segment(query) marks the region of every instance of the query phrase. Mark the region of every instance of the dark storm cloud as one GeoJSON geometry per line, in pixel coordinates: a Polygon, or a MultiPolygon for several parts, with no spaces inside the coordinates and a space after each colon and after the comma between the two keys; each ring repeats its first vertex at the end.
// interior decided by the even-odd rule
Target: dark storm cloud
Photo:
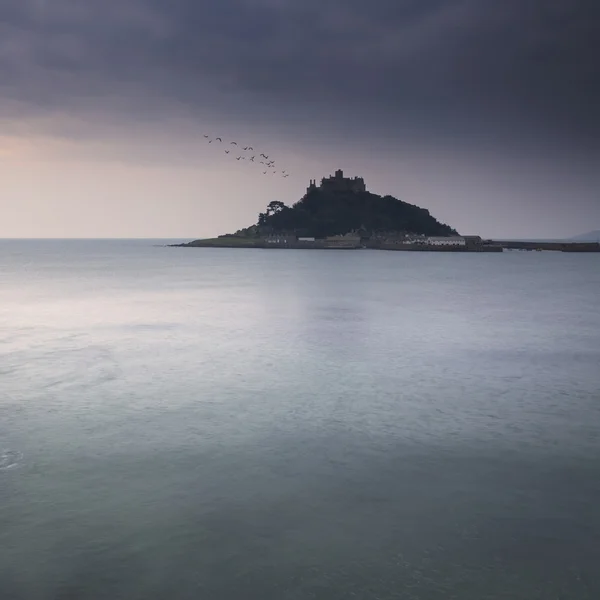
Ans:
{"type": "Polygon", "coordinates": [[[142,115],[148,111],[181,107],[193,114],[221,110],[214,106],[220,96],[230,98],[220,109],[235,112],[241,120],[262,104],[280,118],[294,119],[306,105],[323,118],[336,113],[347,118],[359,116],[365,123],[405,123],[414,127],[456,127],[468,122],[484,122],[501,128],[529,123],[540,129],[583,140],[595,138],[599,129],[600,88],[596,56],[600,55],[597,25],[600,18],[600,3],[592,0],[208,0],[5,0],[0,6],[0,91],[4,115],[39,114],[57,109],[70,111],[91,110],[142,115]]]}

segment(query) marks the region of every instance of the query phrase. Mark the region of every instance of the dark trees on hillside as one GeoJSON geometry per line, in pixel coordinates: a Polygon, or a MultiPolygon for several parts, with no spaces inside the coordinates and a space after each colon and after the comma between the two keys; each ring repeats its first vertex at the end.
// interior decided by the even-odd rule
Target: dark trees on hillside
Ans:
{"type": "Polygon", "coordinates": [[[305,197],[291,207],[285,206],[282,202],[274,201],[269,204],[266,212],[259,215],[258,225],[269,231],[282,232],[292,232],[298,235],[308,235],[318,237],[343,234],[353,231],[360,231],[367,235],[377,232],[400,231],[419,234],[444,236],[457,234],[455,230],[432,217],[428,210],[400,201],[388,195],[383,197],[367,192],[360,193],[329,191],[317,189],[308,192],[305,197]]]}

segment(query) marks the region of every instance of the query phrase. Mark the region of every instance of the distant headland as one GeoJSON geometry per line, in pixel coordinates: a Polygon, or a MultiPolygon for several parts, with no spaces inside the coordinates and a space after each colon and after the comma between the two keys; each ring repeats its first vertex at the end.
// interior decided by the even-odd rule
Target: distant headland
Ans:
{"type": "Polygon", "coordinates": [[[570,241],[581,242],[600,242],[600,230],[594,230],[596,231],[591,231],[587,233],[576,236],[570,239],[570,241]]]}
{"type": "Polygon", "coordinates": [[[342,170],[337,170],[333,176],[323,177],[319,185],[311,179],[303,197],[291,206],[286,206],[282,201],[273,201],[268,204],[265,211],[259,214],[256,224],[236,232],[209,239],[200,239],[177,246],[188,247],[270,248],[305,249],[354,249],[367,248],[411,251],[502,252],[505,246],[501,243],[484,240],[478,235],[460,235],[455,229],[433,217],[428,210],[399,200],[389,195],[381,196],[368,192],[363,177],[345,177],[342,170]]]}

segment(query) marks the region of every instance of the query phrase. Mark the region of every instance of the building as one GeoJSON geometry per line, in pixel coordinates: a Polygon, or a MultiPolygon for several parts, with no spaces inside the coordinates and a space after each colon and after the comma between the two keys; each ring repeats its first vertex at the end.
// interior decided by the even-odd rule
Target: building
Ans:
{"type": "Polygon", "coordinates": [[[427,245],[436,246],[455,246],[462,247],[466,246],[466,242],[464,237],[460,236],[439,237],[433,236],[429,236],[422,241],[427,245]]]}
{"type": "Polygon", "coordinates": [[[358,177],[350,178],[344,177],[342,169],[338,169],[332,177],[322,178],[319,186],[316,185],[316,180],[310,180],[309,187],[307,188],[307,192],[317,189],[325,191],[344,192],[352,192],[356,193],[367,192],[363,177],[358,177]]]}
{"type": "Polygon", "coordinates": [[[283,234],[269,234],[271,235],[264,236],[263,239],[266,244],[274,246],[278,246],[289,247],[295,244],[297,238],[294,236],[283,234]]]}
{"type": "Polygon", "coordinates": [[[472,235],[463,236],[465,240],[466,246],[470,249],[476,250],[481,248],[483,241],[480,236],[472,235]]]}
{"type": "Polygon", "coordinates": [[[463,236],[468,246],[469,245],[476,245],[484,243],[481,237],[482,236],[472,235],[466,235],[464,236],[463,236]]]}

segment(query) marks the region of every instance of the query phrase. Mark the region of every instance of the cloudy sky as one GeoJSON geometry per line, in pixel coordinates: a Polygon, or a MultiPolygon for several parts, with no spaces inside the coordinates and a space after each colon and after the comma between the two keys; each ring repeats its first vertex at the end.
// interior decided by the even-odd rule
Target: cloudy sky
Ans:
{"type": "Polygon", "coordinates": [[[600,2],[589,0],[0,0],[0,237],[199,237],[228,232],[255,222],[257,213],[272,199],[292,203],[301,197],[309,181],[342,168],[349,175],[363,175],[371,192],[391,195],[429,209],[433,215],[464,233],[496,237],[564,237],[600,228],[600,34],[600,2]],[[238,160],[222,148],[233,140],[267,154],[291,176],[264,175],[260,165],[238,160]],[[223,144],[208,144],[204,135],[223,137],[223,144]]]}

